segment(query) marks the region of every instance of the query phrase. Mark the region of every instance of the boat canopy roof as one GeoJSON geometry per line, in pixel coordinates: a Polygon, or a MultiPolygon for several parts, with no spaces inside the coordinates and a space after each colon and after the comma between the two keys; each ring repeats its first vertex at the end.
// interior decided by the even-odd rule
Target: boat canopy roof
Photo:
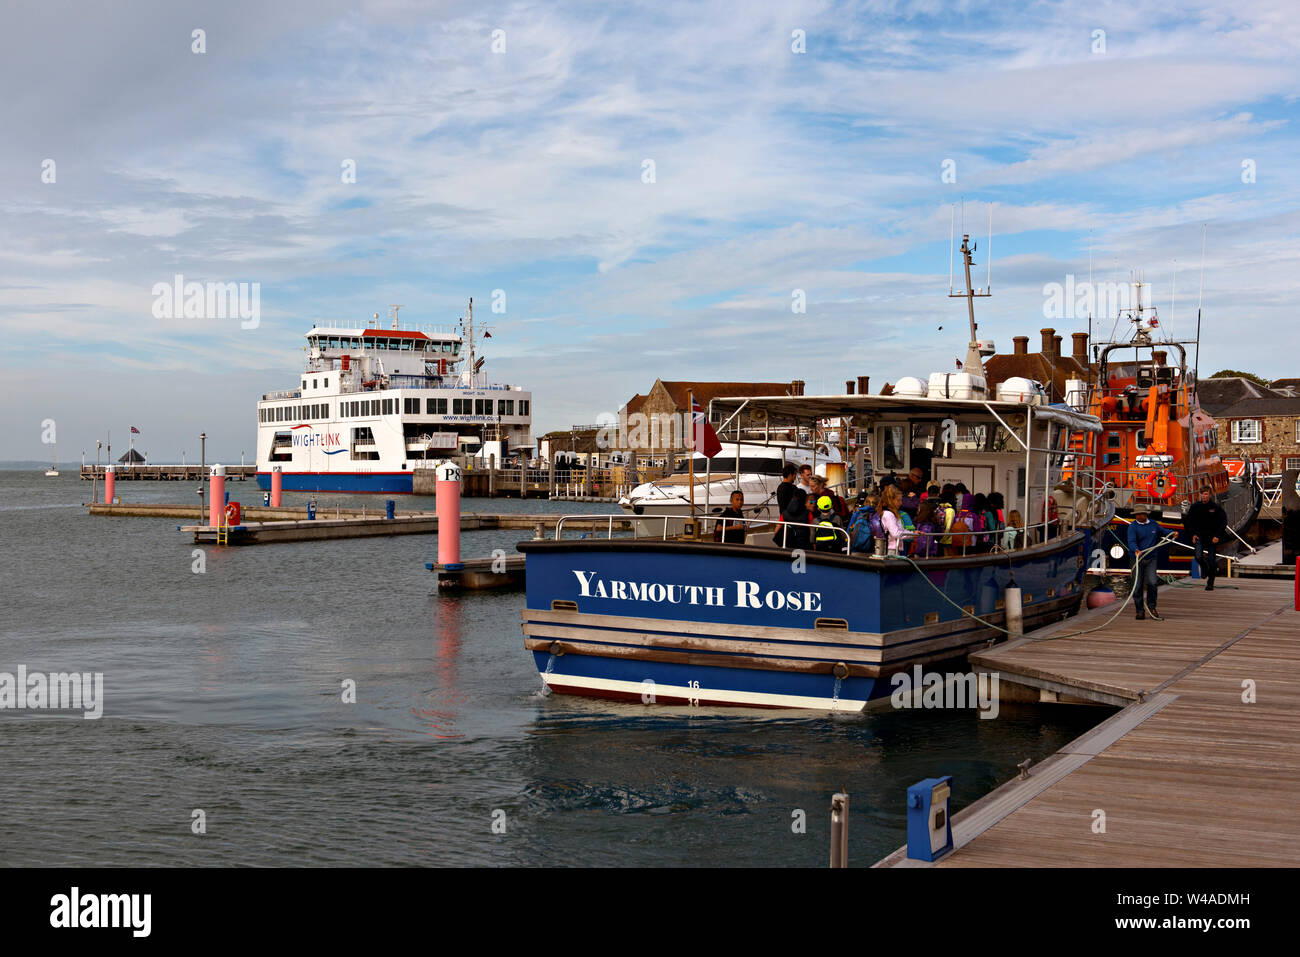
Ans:
{"type": "Polygon", "coordinates": [[[853,417],[860,422],[864,419],[926,417],[955,413],[986,414],[999,418],[1012,414],[1030,412],[1034,417],[1052,421],[1076,431],[1100,432],[1102,428],[1100,418],[1066,408],[1016,402],[985,400],[934,399],[888,395],[846,395],[718,397],[711,400],[710,407],[725,420],[743,409],[746,414],[766,412],[774,425],[782,422],[805,423],[823,419],[853,417]]]}

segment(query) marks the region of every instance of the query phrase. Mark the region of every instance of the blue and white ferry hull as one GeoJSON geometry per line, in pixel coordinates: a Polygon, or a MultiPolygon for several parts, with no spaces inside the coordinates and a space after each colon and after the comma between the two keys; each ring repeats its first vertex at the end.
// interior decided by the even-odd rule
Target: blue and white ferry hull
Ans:
{"type": "Polygon", "coordinates": [[[1008,554],[925,560],[918,569],[905,560],[809,552],[797,563],[789,551],[776,548],[681,541],[655,542],[624,540],[523,542],[527,565],[527,597],[522,630],[545,686],[554,692],[645,703],[857,711],[894,691],[893,674],[958,658],[1004,636],[1003,594],[1013,575],[1021,589],[1026,630],[1074,614],[1079,608],[1093,532],[1082,528],[1047,543],[1008,554]]]}

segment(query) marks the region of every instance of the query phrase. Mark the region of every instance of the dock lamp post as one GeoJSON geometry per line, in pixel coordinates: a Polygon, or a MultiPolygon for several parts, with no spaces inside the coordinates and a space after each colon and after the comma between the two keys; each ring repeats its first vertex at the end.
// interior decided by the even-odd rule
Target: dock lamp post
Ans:
{"type": "Polygon", "coordinates": [[[201,498],[200,515],[200,520],[199,524],[202,524],[202,519],[206,509],[206,487],[207,475],[205,450],[206,436],[206,432],[201,432],[199,437],[201,442],[201,453],[200,486],[199,493],[201,498]]]}

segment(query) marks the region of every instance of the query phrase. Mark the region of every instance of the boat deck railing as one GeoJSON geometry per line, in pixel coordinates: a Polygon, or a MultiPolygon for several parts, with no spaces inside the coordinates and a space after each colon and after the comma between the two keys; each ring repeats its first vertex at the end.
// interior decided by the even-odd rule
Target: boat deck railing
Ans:
{"type": "MultiPolygon", "coordinates": [[[[1002,543],[1006,529],[973,531],[948,531],[920,532],[914,529],[904,530],[900,537],[901,541],[910,543],[924,536],[936,538],[944,557],[964,557],[968,555],[1011,552],[1053,539],[1072,530],[1067,523],[1059,521],[1025,528],[1015,526],[1016,544],[1009,550],[1002,543]]],[[[689,522],[689,515],[648,515],[632,516],[621,513],[607,515],[606,540],[614,539],[614,524],[632,524],[632,539],[669,541],[683,536],[669,534],[669,522],[689,522]],[[662,522],[660,535],[640,535],[638,522],[662,522]]],[[[791,529],[804,528],[824,532],[827,526],[808,523],[774,522],[768,519],[750,519],[714,516],[697,516],[694,520],[700,522],[702,530],[709,523],[726,526],[756,526],[772,528],[783,539],[779,547],[792,547],[787,544],[791,529]]],[[[842,553],[867,557],[886,557],[909,553],[910,549],[894,550],[874,548],[870,551],[854,550],[848,530],[832,525],[837,542],[843,540],[842,553]]],[[[591,521],[602,517],[587,513],[564,515],[557,520],[554,539],[561,540],[566,520],[583,521],[589,531],[591,521]]]]}

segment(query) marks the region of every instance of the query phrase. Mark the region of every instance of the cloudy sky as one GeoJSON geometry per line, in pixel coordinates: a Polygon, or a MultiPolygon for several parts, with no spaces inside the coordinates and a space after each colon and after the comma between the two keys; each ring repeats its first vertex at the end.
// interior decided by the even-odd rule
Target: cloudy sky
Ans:
{"type": "Polygon", "coordinates": [[[1202,373],[1240,367],[1271,377],[1300,375],[1295,276],[1300,272],[1299,14],[1291,1],[1243,4],[1117,3],[644,3],[184,2],[80,3],[10,1],[0,15],[0,307],[3,459],[43,459],[42,421],[56,421],[60,458],[73,461],[111,429],[117,451],[132,424],[153,461],[197,456],[199,431],[208,431],[209,461],[252,453],[259,393],[294,385],[305,331],[317,319],[361,320],[398,302],[409,322],[454,323],[470,295],[493,329],[486,370],[533,390],[535,431],[593,421],[660,379],[807,380],[809,391],[838,391],[857,374],[882,382],[947,367],[965,346],[964,303],[947,299],[951,215],[979,238],[977,285],[983,285],[989,212],[993,213],[992,299],[979,302],[980,333],[1009,351],[1012,335],[1086,329],[1086,316],[1045,319],[1044,285],[1074,277],[1108,280],[1141,270],[1175,336],[1194,335],[1203,237],[1206,228],[1202,373]],[[152,288],[179,273],[191,282],[259,282],[262,321],[154,318],[152,288]],[[488,312],[496,289],[505,292],[505,313],[488,312]],[[791,311],[795,289],[806,295],[806,313],[791,311]]]}

